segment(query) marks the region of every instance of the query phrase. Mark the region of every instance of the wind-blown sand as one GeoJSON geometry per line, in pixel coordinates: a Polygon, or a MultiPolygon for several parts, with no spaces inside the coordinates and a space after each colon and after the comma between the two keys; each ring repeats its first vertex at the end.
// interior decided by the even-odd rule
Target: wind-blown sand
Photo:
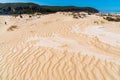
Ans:
{"type": "Polygon", "coordinates": [[[59,14],[61,13],[57,13],[53,14],[37,16],[34,16],[30,19],[28,15],[23,15],[23,18],[16,17],[16,18],[12,16],[0,16],[0,80],[120,80],[120,23],[118,22],[109,22],[100,17],[93,15],[87,16],[86,18],[80,19],[75,19],[71,16],[66,14],[67,15],[59,14]],[[17,28],[13,28],[13,30],[8,32],[8,28],[13,25],[17,25],[17,28]],[[95,21],[99,21],[96,25],[95,21]],[[5,22],[6,20],[7,24],[5,26],[5,22]]]}

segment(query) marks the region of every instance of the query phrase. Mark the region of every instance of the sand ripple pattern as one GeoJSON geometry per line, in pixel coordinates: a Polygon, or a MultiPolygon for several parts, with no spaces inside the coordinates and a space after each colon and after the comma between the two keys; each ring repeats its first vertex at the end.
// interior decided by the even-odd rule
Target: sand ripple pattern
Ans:
{"type": "Polygon", "coordinates": [[[31,42],[29,42],[23,45],[21,44],[17,45],[20,47],[16,47],[9,50],[8,49],[9,53],[3,55],[3,57],[0,64],[0,80],[120,80],[120,65],[110,62],[107,62],[107,60],[101,60],[97,58],[94,56],[89,56],[85,54],[81,54],[80,52],[76,53],[67,51],[68,50],[60,50],[51,48],[36,46],[32,46],[31,42]]]}
{"type": "MultiPolygon", "coordinates": [[[[2,17],[0,24],[0,80],[120,80],[120,39],[119,37],[120,23],[114,23],[119,25],[117,26],[112,24],[112,23],[107,25],[107,23],[105,24],[109,27],[99,27],[101,26],[86,27],[89,25],[95,25],[93,20],[99,21],[97,16],[93,16],[89,17],[90,15],[88,17],[81,19],[72,19],[74,18],[68,15],[66,16],[61,14],[55,13],[56,14],[40,15],[42,17],[38,18],[34,17],[34,16],[29,19],[27,15],[24,15],[22,19],[18,17],[16,18],[12,16],[11,17],[7,16],[2,17]],[[14,25],[13,24],[18,26],[17,30],[9,32],[5,30],[12,25],[14,25]],[[1,22],[5,22],[5,19],[8,23],[9,24],[5,25],[1,22]],[[114,33],[117,29],[118,33],[114,33]],[[113,25],[112,29],[108,30],[113,25]],[[112,30],[113,32],[110,31],[112,30]]],[[[102,19],[103,21],[103,18],[99,18],[102,19]]]]}

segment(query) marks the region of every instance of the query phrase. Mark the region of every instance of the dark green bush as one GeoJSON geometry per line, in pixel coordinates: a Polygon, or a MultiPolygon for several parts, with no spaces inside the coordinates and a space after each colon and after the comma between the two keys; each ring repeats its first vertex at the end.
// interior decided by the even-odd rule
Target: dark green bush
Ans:
{"type": "Polygon", "coordinates": [[[37,4],[31,3],[0,3],[0,14],[28,14],[41,13],[45,14],[59,12],[59,11],[62,12],[70,12],[68,11],[72,12],[76,11],[77,12],[81,12],[82,10],[82,12],[97,13],[99,12],[97,9],[89,7],[82,7],[68,6],[42,6],[37,4]]]}

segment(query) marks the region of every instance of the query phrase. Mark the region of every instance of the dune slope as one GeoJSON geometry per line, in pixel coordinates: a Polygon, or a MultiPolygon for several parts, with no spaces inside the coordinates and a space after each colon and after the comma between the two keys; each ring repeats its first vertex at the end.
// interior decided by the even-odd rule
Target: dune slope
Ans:
{"type": "Polygon", "coordinates": [[[82,19],[75,19],[68,15],[64,15],[59,13],[54,13],[56,14],[43,15],[39,17],[38,16],[34,16],[30,19],[28,15],[23,15],[23,18],[16,17],[16,18],[12,16],[0,16],[0,80],[120,80],[120,26],[119,28],[120,23],[114,23],[105,21],[105,23],[103,24],[95,24],[94,21],[104,21],[102,18],[92,15],[82,19]],[[16,25],[16,27],[12,29],[8,30],[12,25],[16,25]],[[7,24],[5,25],[4,23],[6,20],[7,24]]]}

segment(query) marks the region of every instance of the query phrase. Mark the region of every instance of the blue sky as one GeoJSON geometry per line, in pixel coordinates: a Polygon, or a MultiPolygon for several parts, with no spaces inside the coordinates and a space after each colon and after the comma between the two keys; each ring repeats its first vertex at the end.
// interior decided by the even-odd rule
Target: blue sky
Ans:
{"type": "Polygon", "coordinates": [[[51,5],[55,6],[53,5],[64,6],[72,5],[75,6],[87,6],[96,8],[100,10],[120,10],[120,0],[0,0],[0,3],[11,2],[32,2],[43,5],[51,5]]]}

